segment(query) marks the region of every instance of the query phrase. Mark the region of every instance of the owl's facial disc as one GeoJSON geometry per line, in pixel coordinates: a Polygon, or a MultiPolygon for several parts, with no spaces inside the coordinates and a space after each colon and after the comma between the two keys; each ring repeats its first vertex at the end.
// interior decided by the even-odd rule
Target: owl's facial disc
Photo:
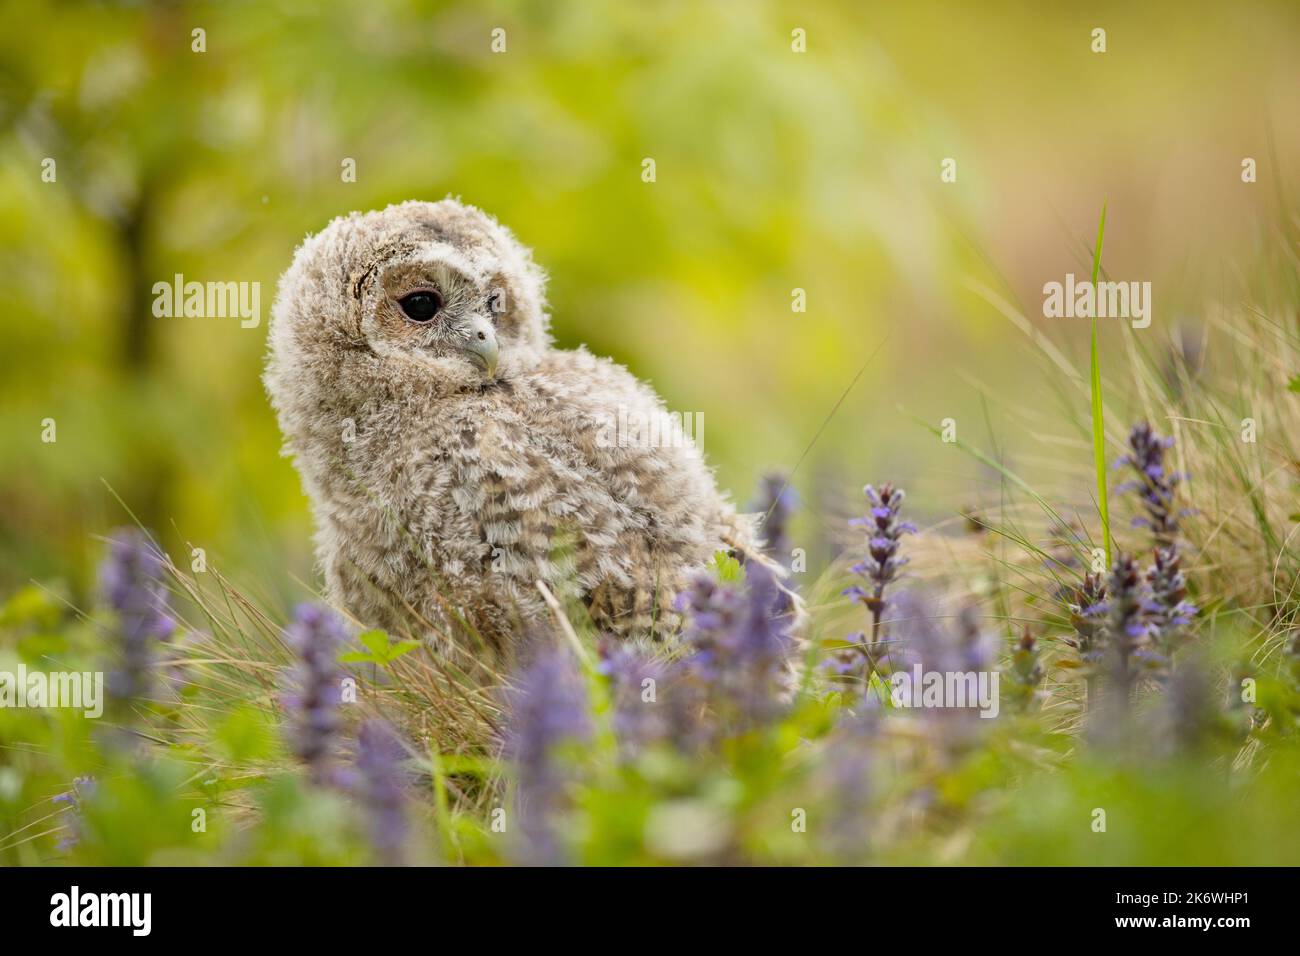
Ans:
{"type": "Polygon", "coordinates": [[[460,356],[493,379],[497,373],[500,343],[497,329],[489,310],[491,304],[470,264],[453,260],[452,254],[441,252],[437,259],[421,257],[394,265],[383,272],[380,279],[381,293],[375,312],[377,323],[376,330],[388,346],[425,355],[460,356]]]}

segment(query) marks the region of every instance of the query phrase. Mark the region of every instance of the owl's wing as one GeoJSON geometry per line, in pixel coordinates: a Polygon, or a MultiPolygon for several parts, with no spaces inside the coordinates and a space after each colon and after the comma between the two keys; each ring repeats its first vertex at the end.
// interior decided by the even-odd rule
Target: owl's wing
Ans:
{"type": "Polygon", "coordinates": [[[717,489],[702,452],[704,414],[696,412],[670,413],[655,393],[620,366],[579,350],[550,352],[531,381],[530,423],[535,440],[548,443],[551,461],[560,461],[573,484],[564,488],[574,504],[583,543],[575,555],[575,573],[597,624],[620,634],[675,630],[679,621],[671,603],[691,573],[705,564],[717,550],[754,550],[753,521],[739,515],[717,489]]]}

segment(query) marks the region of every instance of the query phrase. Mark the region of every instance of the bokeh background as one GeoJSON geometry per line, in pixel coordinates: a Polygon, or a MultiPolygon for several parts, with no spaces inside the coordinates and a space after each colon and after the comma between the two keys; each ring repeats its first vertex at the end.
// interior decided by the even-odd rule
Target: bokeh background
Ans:
{"type": "Polygon", "coordinates": [[[1293,3],[1093,4],[1070,10],[1025,4],[691,3],[413,3],[367,0],[326,4],[230,1],[218,3],[5,3],[0,37],[0,593],[37,578],[85,595],[104,531],[137,517],[182,556],[193,544],[261,597],[281,604],[314,582],[308,511],[259,382],[274,286],[300,240],[339,213],[453,193],[500,216],[549,269],[556,344],[609,354],[655,384],[672,409],[705,413],[705,447],[722,483],[743,503],[767,468],[790,470],[807,507],[795,536],[824,561],[826,532],[866,479],[908,482],[915,513],[940,518],[996,492],[996,477],[949,453],[922,424],[953,416],[963,436],[1030,470],[1050,471],[1064,453],[1088,462],[1087,445],[1044,441],[1069,416],[1008,311],[1023,313],[1083,366],[1087,324],[1041,319],[1042,283],[1087,271],[1101,203],[1109,202],[1104,262],[1111,277],[1153,282],[1156,320],[1144,347],[1181,334],[1212,299],[1235,300],[1251,280],[1242,266],[1269,244],[1294,187],[1300,145],[1300,7],[1293,3]],[[261,322],[153,317],[151,286],[180,272],[187,280],[261,283],[261,322]],[[1259,183],[1241,182],[1242,158],[1257,160],[1259,183]],[[957,159],[957,182],[941,183],[940,163],[957,159]],[[807,312],[791,311],[794,288],[806,290],[807,312]],[[1106,29],[1106,53],[1091,51],[1096,27],[1106,29]],[[56,420],[57,442],[41,442],[46,418],[56,420]],[[656,160],[656,182],[641,180],[645,157],[656,160]],[[794,29],[806,31],[806,53],[791,50],[794,29]],[[42,181],[44,159],[56,160],[57,181],[42,181]],[[495,28],[504,29],[506,52],[491,51],[495,28]],[[355,160],[356,182],[342,181],[344,160],[355,160]],[[203,29],[206,52],[192,50],[194,29],[203,29]]]}

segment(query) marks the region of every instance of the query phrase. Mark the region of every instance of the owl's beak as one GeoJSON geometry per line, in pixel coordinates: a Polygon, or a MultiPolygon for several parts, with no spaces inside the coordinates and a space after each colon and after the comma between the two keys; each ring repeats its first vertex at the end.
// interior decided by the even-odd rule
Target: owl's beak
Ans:
{"type": "Polygon", "coordinates": [[[487,318],[475,315],[470,321],[469,340],[463,347],[477,362],[483,366],[489,378],[494,377],[498,362],[498,344],[494,328],[487,318]]]}

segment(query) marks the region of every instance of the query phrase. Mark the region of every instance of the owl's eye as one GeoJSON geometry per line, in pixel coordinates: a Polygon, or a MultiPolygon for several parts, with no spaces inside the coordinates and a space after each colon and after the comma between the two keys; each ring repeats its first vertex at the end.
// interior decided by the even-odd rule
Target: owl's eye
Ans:
{"type": "Polygon", "coordinates": [[[434,318],[442,307],[443,303],[441,296],[437,292],[429,291],[416,291],[399,300],[399,304],[407,317],[416,322],[427,322],[434,318]]]}

